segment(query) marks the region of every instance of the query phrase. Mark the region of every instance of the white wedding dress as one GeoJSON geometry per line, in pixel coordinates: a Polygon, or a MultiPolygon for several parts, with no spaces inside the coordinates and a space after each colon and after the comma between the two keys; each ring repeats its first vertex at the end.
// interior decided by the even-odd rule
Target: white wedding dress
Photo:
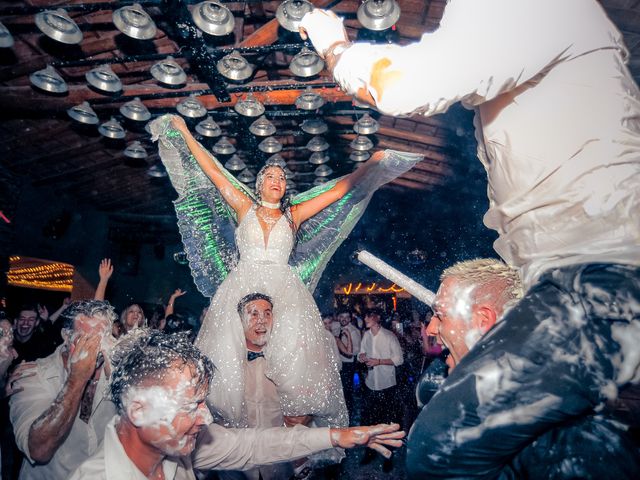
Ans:
{"type": "Polygon", "coordinates": [[[317,426],[348,426],[348,417],[339,376],[339,366],[326,336],[319,312],[312,295],[288,262],[294,243],[294,235],[287,219],[284,215],[274,224],[266,240],[256,214],[256,207],[252,206],[236,229],[236,242],[240,256],[239,262],[222,283],[213,298],[195,344],[214,362],[216,370],[208,399],[210,408],[230,426],[246,426],[246,414],[244,407],[244,363],[247,351],[242,324],[237,311],[237,303],[245,295],[256,292],[269,295],[273,301],[273,328],[265,352],[267,367],[266,374],[277,386],[284,416],[313,415],[317,426]]]}
{"type": "MultiPolygon", "coordinates": [[[[380,161],[368,166],[367,171],[344,197],[328,206],[300,226],[296,243],[291,227],[284,216],[274,224],[266,241],[253,206],[238,226],[236,216],[214,184],[207,178],[188,148],[181,133],[171,126],[171,115],[166,115],[153,121],[151,127],[153,139],[158,141],[160,156],[178,196],[174,203],[180,232],[195,284],[200,292],[212,300],[195,344],[214,362],[216,369],[208,400],[209,406],[220,422],[230,426],[243,427],[247,425],[244,403],[244,363],[246,359],[246,346],[237,304],[246,294],[258,292],[269,295],[274,303],[274,325],[265,351],[267,374],[277,387],[284,416],[313,415],[316,426],[347,426],[348,418],[338,372],[339,359],[335,359],[323,327],[318,309],[311,294],[330,258],[361,217],[375,190],[406,172],[422,159],[422,155],[386,150],[380,161]]],[[[335,179],[289,198],[293,205],[306,201],[333,187],[341,179],[335,179]]],[[[235,187],[254,200],[254,195],[211,155],[210,159],[235,187]]]]}

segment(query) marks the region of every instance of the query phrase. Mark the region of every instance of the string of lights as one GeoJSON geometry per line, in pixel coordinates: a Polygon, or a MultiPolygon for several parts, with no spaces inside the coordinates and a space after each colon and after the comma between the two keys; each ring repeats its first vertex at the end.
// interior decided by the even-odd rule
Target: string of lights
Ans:
{"type": "Polygon", "coordinates": [[[352,282],[348,284],[338,287],[341,293],[346,295],[359,294],[386,293],[398,293],[406,291],[394,283],[387,287],[383,287],[375,282],[368,284],[364,284],[360,282],[355,284],[352,282]]]}
{"type": "Polygon", "coordinates": [[[12,256],[10,259],[10,267],[7,276],[8,285],[14,286],[41,289],[55,290],[69,292],[73,289],[73,276],[74,270],[73,266],[65,263],[58,262],[42,263],[38,265],[33,265],[34,261],[39,262],[43,262],[41,260],[27,259],[17,256],[12,256]],[[23,266],[25,264],[30,266],[23,266]]]}

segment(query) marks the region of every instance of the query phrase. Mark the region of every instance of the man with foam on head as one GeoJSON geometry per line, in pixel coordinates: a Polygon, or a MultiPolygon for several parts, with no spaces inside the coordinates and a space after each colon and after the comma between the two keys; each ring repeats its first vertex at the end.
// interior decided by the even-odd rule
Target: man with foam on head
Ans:
{"type": "Polygon", "coordinates": [[[105,426],[116,411],[111,403],[102,396],[108,381],[108,355],[112,345],[111,326],[116,317],[113,309],[108,303],[100,301],[82,301],[71,304],[64,313],[62,334],[65,342],[52,354],[35,362],[35,374],[22,377],[14,382],[18,391],[10,398],[10,416],[17,444],[26,456],[20,472],[20,479],[67,480],[72,472],[87,458],[96,451],[102,439],[105,426]]]}
{"type": "MultiPolygon", "coordinates": [[[[238,313],[243,327],[247,351],[247,359],[244,366],[245,384],[245,404],[248,427],[278,427],[283,426],[285,422],[275,384],[265,375],[266,361],[263,350],[267,345],[274,324],[273,311],[273,300],[267,295],[255,292],[247,295],[240,300],[237,307],[238,313]]],[[[245,472],[219,472],[220,479],[257,479],[261,477],[264,480],[287,478],[293,476],[293,468],[288,462],[279,464],[262,466],[245,472]]]]}
{"type": "Polygon", "coordinates": [[[390,455],[385,445],[400,446],[403,432],[398,432],[398,425],[384,425],[338,429],[321,428],[309,429],[305,427],[257,429],[227,429],[214,423],[205,403],[214,370],[212,363],[192,344],[185,333],[166,334],[153,330],[139,330],[122,339],[113,353],[113,371],[110,389],[112,399],[118,411],[107,426],[102,446],[95,454],[80,466],[71,479],[106,480],[160,478],[166,480],[195,480],[194,469],[205,470],[215,469],[228,470],[249,469],[261,465],[294,459],[337,446],[348,448],[363,444],[390,455]]]}
{"type": "MultiPolygon", "coordinates": [[[[522,407],[546,417],[550,425],[574,419],[616,397],[619,388],[640,379],[640,248],[640,91],[627,65],[629,55],[621,34],[597,0],[452,0],[448,1],[438,28],[410,46],[351,43],[339,18],[330,12],[316,9],[305,15],[300,24],[343,89],[387,114],[433,116],[459,102],[476,112],[474,122],[479,158],[487,171],[489,206],[483,222],[499,234],[493,248],[508,264],[519,269],[526,293],[522,300],[477,348],[460,362],[442,387],[449,404],[458,402],[459,385],[491,380],[482,371],[491,361],[526,372],[533,386],[547,382],[548,395],[541,399],[528,394],[517,398],[522,407]],[[580,397],[569,410],[564,409],[564,397],[580,397]],[[550,360],[559,366],[551,377],[545,369],[550,360]],[[513,346],[511,351],[501,350],[502,341],[513,346]],[[521,353],[531,356],[530,360],[519,361],[521,353]]],[[[461,413],[445,419],[452,427],[448,440],[423,444],[422,456],[433,461],[430,477],[445,476],[451,465],[475,464],[475,476],[491,477],[524,444],[536,437],[539,432],[520,425],[511,441],[497,440],[484,421],[486,416],[503,421],[515,412],[497,410],[498,399],[512,394],[507,376],[482,392],[482,418],[466,414],[477,406],[465,403],[460,406],[461,413]],[[503,455],[491,456],[469,447],[472,441],[462,441],[468,428],[476,428],[477,442],[502,443],[503,455]]]]}
{"type": "MultiPolygon", "coordinates": [[[[529,401],[520,402],[518,398],[539,398],[546,402],[548,384],[566,382],[560,374],[562,367],[556,368],[562,359],[546,359],[544,367],[550,373],[547,381],[531,382],[525,368],[527,363],[547,349],[547,345],[542,340],[537,349],[507,356],[513,365],[501,364],[500,360],[484,362],[484,367],[477,372],[474,381],[465,381],[450,387],[458,393],[456,403],[449,402],[446,389],[436,394],[429,404],[431,393],[418,387],[418,400],[425,405],[411,431],[407,459],[409,470],[419,478],[432,470],[433,459],[425,458],[423,452],[428,444],[452,436],[456,442],[469,443],[469,451],[501,457],[504,446],[514,441],[519,427],[526,426],[538,434],[526,443],[519,439],[519,453],[504,466],[497,476],[501,478],[601,478],[633,479],[640,467],[637,450],[625,436],[624,429],[607,414],[598,415],[588,412],[570,421],[560,423],[550,431],[543,410],[525,407],[529,401]],[[463,426],[465,418],[475,416],[481,419],[480,427],[460,428],[447,424],[445,419],[457,418],[463,426]],[[502,440],[487,444],[479,440],[483,428],[494,431],[502,440]],[[485,392],[501,389],[502,395],[491,400],[492,405],[486,405],[485,392]],[[491,408],[509,412],[508,416],[501,417],[490,414],[491,408]]],[[[496,259],[477,259],[457,263],[443,272],[440,286],[434,302],[434,314],[422,336],[433,336],[450,350],[447,362],[451,374],[463,358],[480,352],[484,345],[477,343],[484,337],[491,338],[492,330],[523,294],[518,272],[496,259]]],[[[441,476],[466,477],[477,474],[477,464],[465,462],[451,465],[441,476]]],[[[507,352],[513,352],[518,340],[515,334],[499,345],[507,352]]],[[[564,409],[571,410],[578,401],[572,395],[562,399],[564,409]]],[[[448,460],[444,454],[438,461],[444,462],[448,460]]]]}

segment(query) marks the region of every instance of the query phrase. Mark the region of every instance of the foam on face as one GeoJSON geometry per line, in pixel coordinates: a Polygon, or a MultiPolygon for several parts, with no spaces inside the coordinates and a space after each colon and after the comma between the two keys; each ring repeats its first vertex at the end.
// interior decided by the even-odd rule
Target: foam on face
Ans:
{"type": "Polygon", "coordinates": [[[464,286],[456,286],[452,287],[451,310],[450,315],[456,318],[459,318],[463,320],[467,323],[471,323],[472,316],[473,292],[475,288],[475,285],[464,286]]]}

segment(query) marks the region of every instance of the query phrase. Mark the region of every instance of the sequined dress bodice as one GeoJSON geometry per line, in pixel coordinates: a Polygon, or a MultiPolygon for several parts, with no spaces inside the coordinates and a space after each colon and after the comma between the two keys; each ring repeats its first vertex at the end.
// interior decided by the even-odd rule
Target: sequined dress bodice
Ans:
{"type": "Polygon", "coordinates": [[[282,216],[277,220],[270,231],[267,236],[267,243],[265,246],[265,236],[256,214],[256,208],[252,206],[236,230],[236,242],[240,255],[240,262],[263,263],[287,265],[290,254],[293,247],[293,233],[286,218],[282,216]]]}

